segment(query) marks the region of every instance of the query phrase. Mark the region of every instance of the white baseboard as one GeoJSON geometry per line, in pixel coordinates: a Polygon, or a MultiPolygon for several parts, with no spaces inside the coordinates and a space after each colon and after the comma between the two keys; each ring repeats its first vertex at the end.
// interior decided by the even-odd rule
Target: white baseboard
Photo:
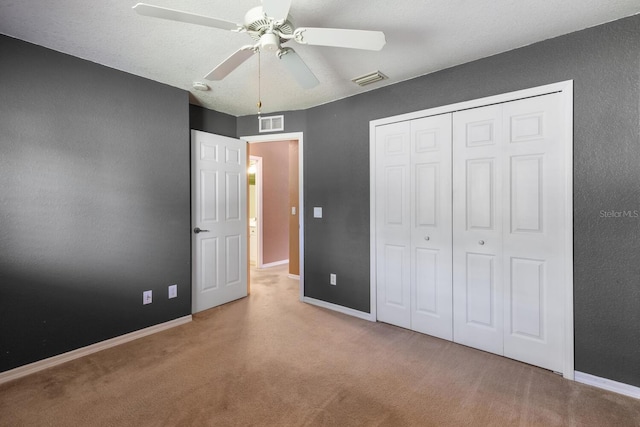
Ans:
{"type": "Polygon", "coordinates": [[[289,274],[288,273],[287,277],[295,280],[299,280],[300,278],[300,276],[299,275],[289,274]]]}
{"type": "Polygon", "coordinates": [[[100,342],[68,352],[0,373],[0,384],[4,383],[47,369],[67,362],[85,356],[122,344],[184,324],[188,323],[192,321],[192,316],[188,315],[171,321],[166,322],[120,336],[100,342]]]}
{"type": "Polygon", "coordinates": [[[265,264],[263,264],[258,268],[268,268],[286,264],[290,263],[288,259],[285,260],[283,260],[269,263],[265,264]]]}
{"type": "Polygon", "coordinates": [[[304,296],[302,299],[303,302],[313,305],[328,309],[345,314],[362,319],[375,322],[376,320],[371,313],[368,313],[346,307],[324,301],[304,296]]]}
{"type": "Polygon", "coordinates": [[[640,399],[640,387],[637,387],[623,383],[581,372],[575,371],[575,381],[624,395],[635,398],[640,399]]]}

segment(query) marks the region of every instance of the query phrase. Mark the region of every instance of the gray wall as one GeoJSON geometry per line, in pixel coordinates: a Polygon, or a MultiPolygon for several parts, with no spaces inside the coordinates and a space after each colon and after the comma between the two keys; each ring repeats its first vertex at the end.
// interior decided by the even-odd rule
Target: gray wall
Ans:
{"type": "Polygon", "coordinates": [[[187,92],[0,35],[0,264],[0,372],[146,327],[188,315],[191,311],[190,270],[190,196],[189,113],[187,92]],[[167,285],[178,284],[178,299],[167,300],[167,285]],[[142,306],[143,290],[153,290],[153,304],[142,306]]]}
{"type": "Polygon", "coordinates": [[[189,105],[190,125],[191,129],[193,129],[215,134],[236,138],[237,117],[233,116],[194,105],[189,105]]]}
{"type": "Polygon", "coordinates": [[[604,218],[600,211],[640,211],[640,16],[635,16],[456,67],[307,110],[304,139],[305,207],[305,292],[307,296],[369,312],[369,121],[385,117],[566,80],[574,79],[574,176],[575,364],[576,370],[634,385],[640,385],[640,218],[604,218]],[[324,219],[313,219],[312,206],[324,207],[324,219]],[[337,273],[339,286],[329,286],[329,273],[337,273]]]}

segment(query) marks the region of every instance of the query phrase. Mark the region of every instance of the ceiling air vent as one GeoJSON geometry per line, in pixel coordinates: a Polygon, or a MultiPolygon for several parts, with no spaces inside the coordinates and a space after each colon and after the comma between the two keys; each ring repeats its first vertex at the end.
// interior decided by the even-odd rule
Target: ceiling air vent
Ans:
{"type": "Polygon", "coordinates": [[[364,86],[389,78],[383,74],[379,70],[371,73],[352,79],[352,81],[360,86],[364,86]]]}

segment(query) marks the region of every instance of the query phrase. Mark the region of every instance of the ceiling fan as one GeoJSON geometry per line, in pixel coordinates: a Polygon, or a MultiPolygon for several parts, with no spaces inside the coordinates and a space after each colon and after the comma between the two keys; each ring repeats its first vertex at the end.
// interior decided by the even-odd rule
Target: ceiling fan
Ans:
{"type": "Polygon", "coordinates": [[[292,48],[281,46],[291,40],[301,44],[372,50],[380,50],[386,42],[384,33],[379,31],[324,28],[295,27],[289,14],[291,0],[262,0],[262,5],[250,9],[245,15],[243,24],[237,24],[229,21],[142,3],[137,4],[132,8],[141,15],[200,25],[247,34],[254,40],[255,44],[243,46],[214,68],[205,78],[209,80],[221,80],[258,51],[274,52],[300,85],[308,90],[320,82],[296,52],[292,48]]]}

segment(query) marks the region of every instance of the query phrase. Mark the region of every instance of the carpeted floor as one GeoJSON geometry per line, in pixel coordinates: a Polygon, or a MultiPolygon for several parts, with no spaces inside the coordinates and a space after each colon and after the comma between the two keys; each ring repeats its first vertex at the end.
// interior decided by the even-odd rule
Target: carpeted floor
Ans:
{"type": "Polygon", "coordinates": [[[196,315],[193,322],[64,364],[0,386],[0,426],[9,426],[365,426],[640,426],[640,401],[573,382],[545,370],[396,327],[362,320],[298,302],[298,282],[286,277],[286,266],[253,273],[251,296],[196,315]]]}

